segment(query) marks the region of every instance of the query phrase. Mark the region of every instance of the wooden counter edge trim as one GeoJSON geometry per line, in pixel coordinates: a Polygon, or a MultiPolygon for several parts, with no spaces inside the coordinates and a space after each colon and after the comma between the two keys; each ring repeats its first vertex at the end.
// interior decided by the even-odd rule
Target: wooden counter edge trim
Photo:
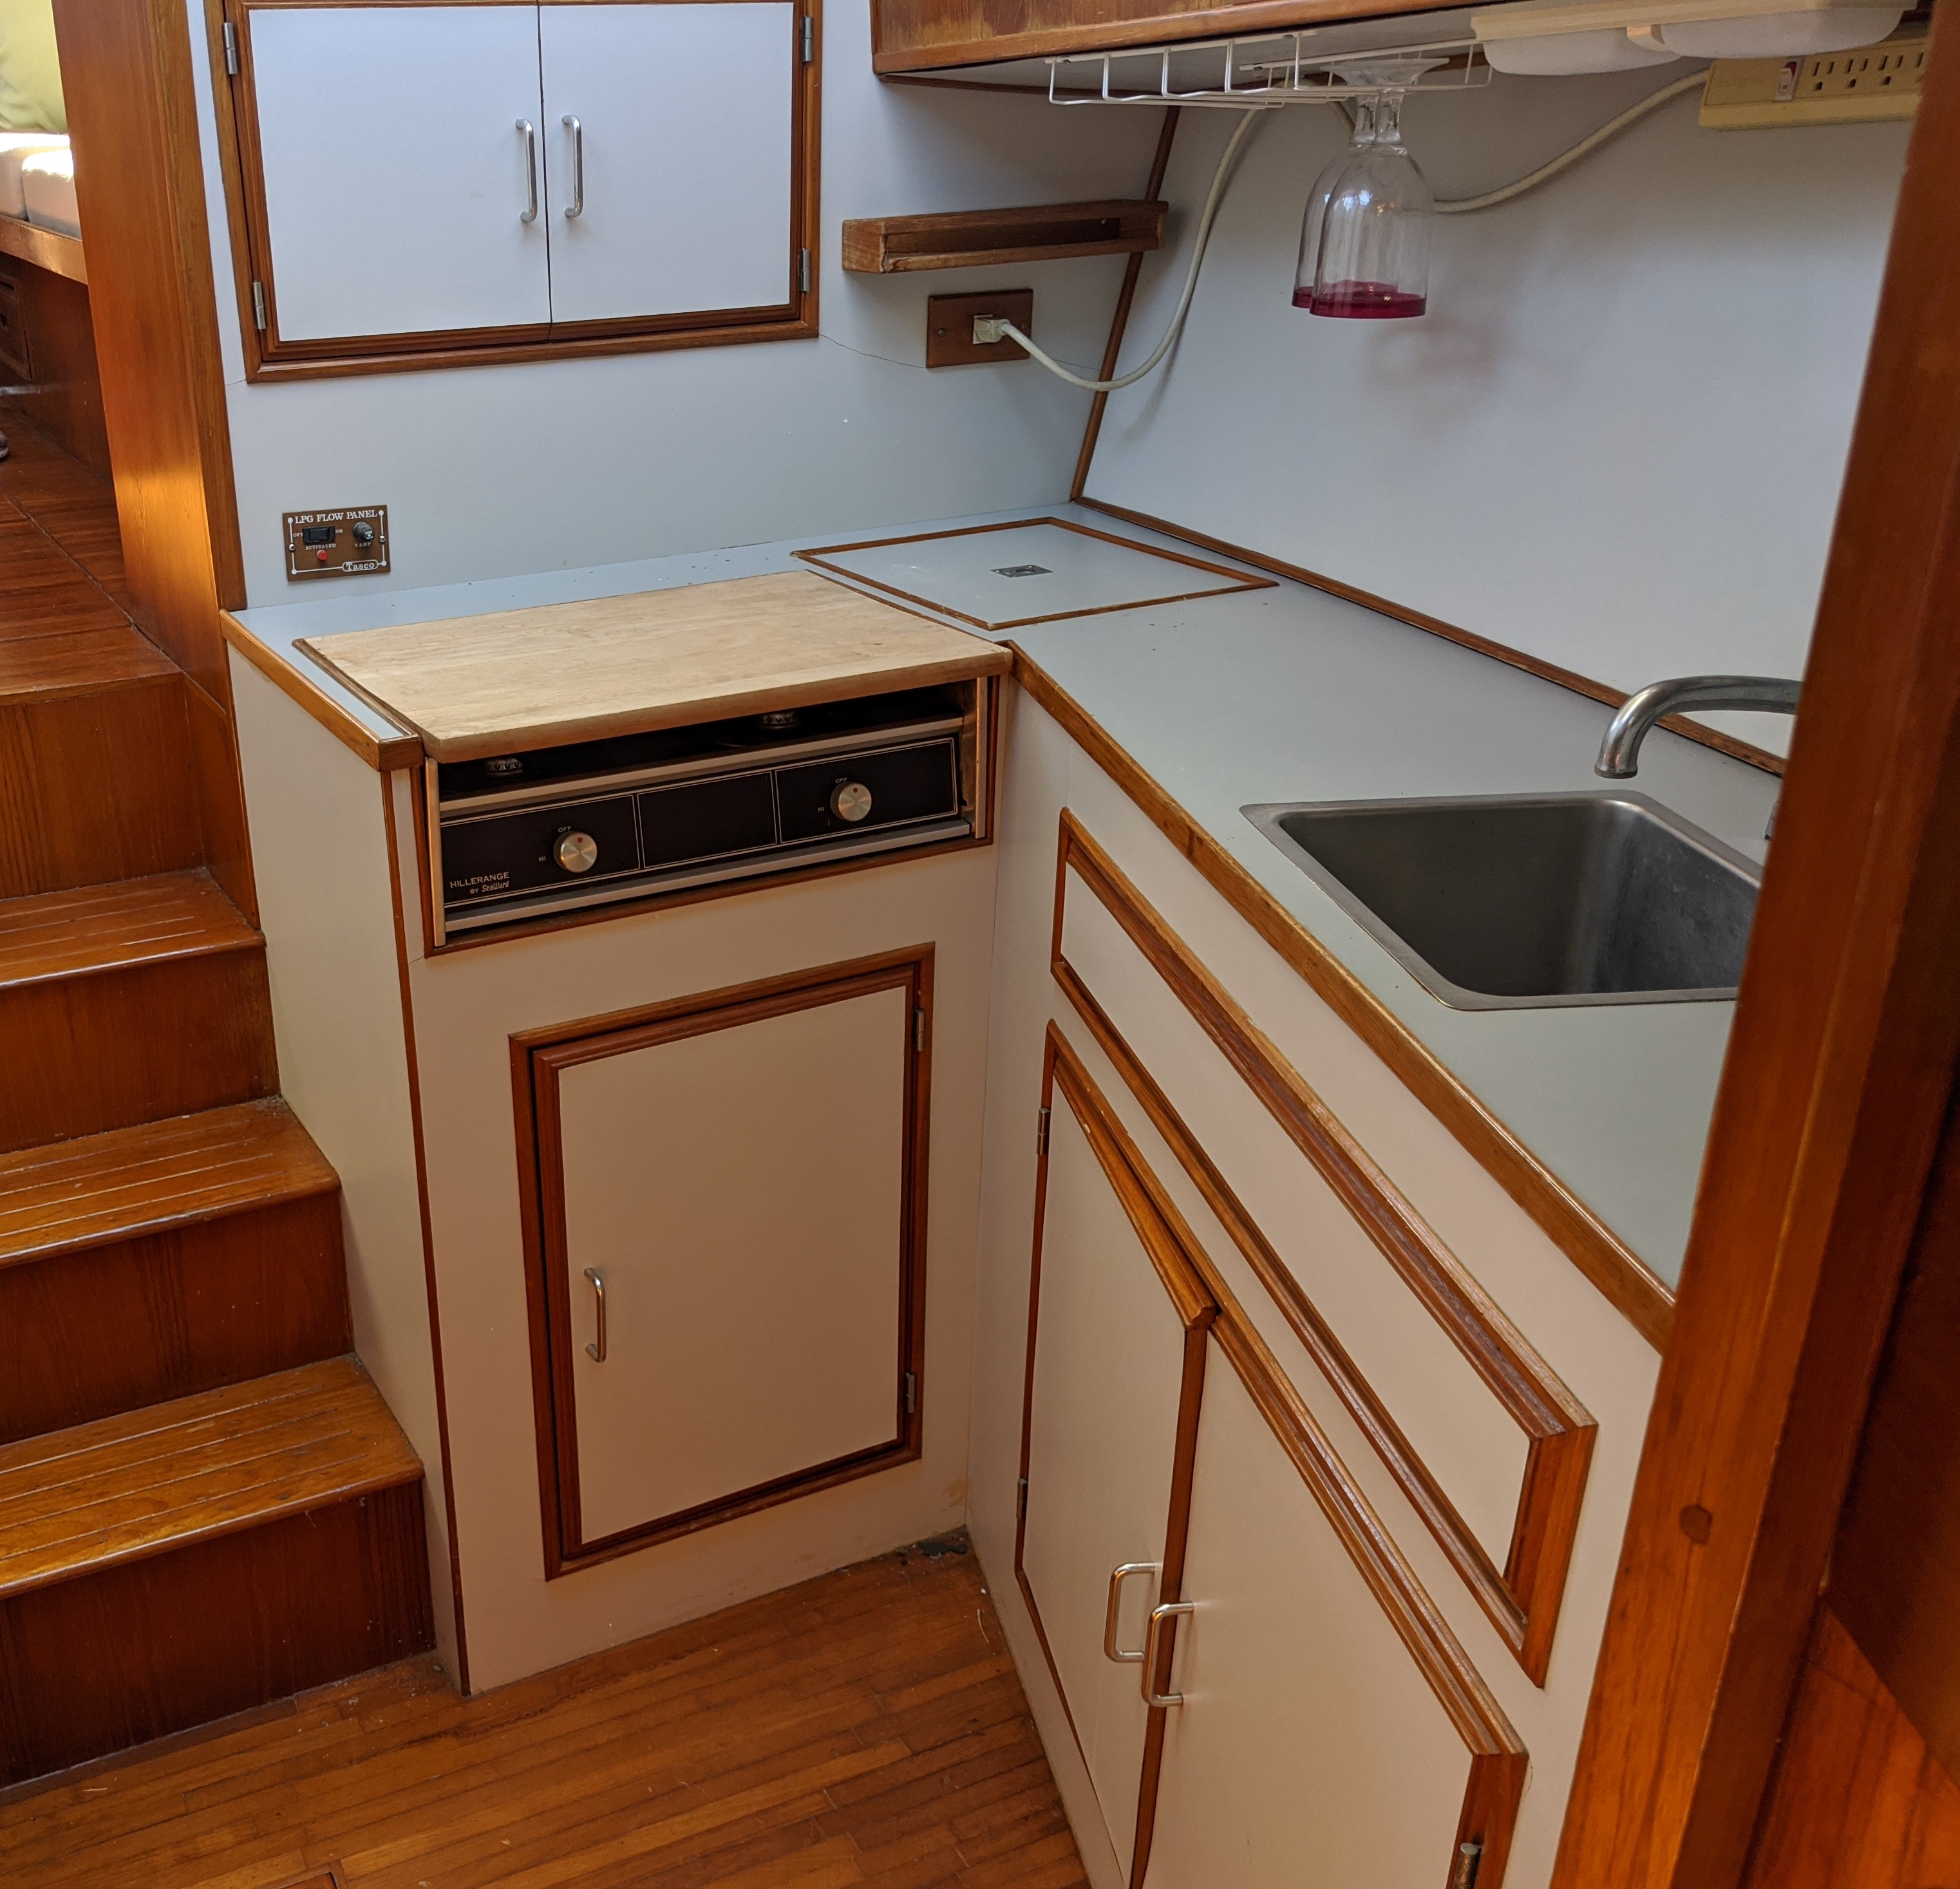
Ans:
{"type": "Polygon", "coordinates": [[[1656,1350],[1666,1344],[1674,1303],[1671,1291],[1340,963],[1288,913],[1017,644],[1015,676],[1035,701],[1078,742],[1214,889],[1373,1050],[1656,1350]]]}
{"type": "MultiPolygon", "coordinates": [[[[424,1286],[431,1350],[431,1360],[446,1533],[445,1552],[450,1576],[458,1671],[454,1677],[461,1696],[469,1697],[471,1686],[439,1293],[434,1251],[418,1042],[402,879],[402,850],[398,832],[394,774],[384,769],[379,774],[382,820],[386,841],[423,1265],[424,1286]]],[[[412,809],[420,807],[419,783],[411,781],[408,787],[412,809]]],[[[418,883],[424,881],[419,839],[415,848],[418,883]]]]}
{"type": "Polygon", "coordinates": [[[1344,0],[1230,0],[1192,11],[1143,13],[1127,21],[1099,21],[1093,25],[1065,27],[896,48],[887,46],[884,21],[894,6],[894,0],[873,6],[873,72],[880,75],[985,65],[1055,54],[1140,46],[1234,35],[1424,11],[1433,0],[1378,0],[1363,8],[1344,0]]]}
{"type": "Polygon", "coordinates": [[[40,268],[81,285],[88,284],[85,252],[81,238],[11,215],[0,215],[0,253],[40,268]]]}
{"type": "MultiPolygon", "coordinates": [[[[1497,1569],[1421,1456],[1159,1086],[1071,966],[1056,975],[1077,1011],[1291,1329],[1533,1683],[1544,1685],[1597,1429],[1592,1420],[1537,1433],[1526,1428],[1527,1452],[1504,1570],[1497,1569]]],[[[1201,1259],[1200,1269],[1214,1294],[1226,1290],[1222,1278],[1201,1259]]]]}
{"type": "MultiPolygon", "coordinates": [[[[1159,532],[1352,603],[1476,652],[1617,710],[1629,698],[1624,692],[1344,582],[1157,517],[1083,495],[1075,502],[1147,529],[1159,532]]],[[[1780,778],[1784,771],[1784,758],[1678,714],[1662,717],[1659,727],[1780,778]]]]}
{"type": "Polygon", "coordinates": [[[375,734],[324,692],[311,685],[304,674],[278,654],[229,611],[219,611],[219,623],[224,641],[262,675],[368,765],[382,774],[419,765],[425,756],[421,738],[411,733],[383,737],[375,734]]]}

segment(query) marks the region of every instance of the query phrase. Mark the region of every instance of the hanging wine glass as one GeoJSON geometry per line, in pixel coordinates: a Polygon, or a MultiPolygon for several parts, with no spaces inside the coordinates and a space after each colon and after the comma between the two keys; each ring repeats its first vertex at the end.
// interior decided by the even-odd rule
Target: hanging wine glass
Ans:
{"type": "Polygon", "coordinates": [[[1317,180],[1306,211],[1293,301],[1312,314],[1348,319],[1395,319],[1420,316],[1426,309],[1430,226],[1434,199],[1402,138],[1399,118],[1406,86],[1435,61],[1404,60],[1343,69],[1339,75],[1349,84],[1379,86],[1370,110],[1357,109],[1351,144],[1317,180]]]}

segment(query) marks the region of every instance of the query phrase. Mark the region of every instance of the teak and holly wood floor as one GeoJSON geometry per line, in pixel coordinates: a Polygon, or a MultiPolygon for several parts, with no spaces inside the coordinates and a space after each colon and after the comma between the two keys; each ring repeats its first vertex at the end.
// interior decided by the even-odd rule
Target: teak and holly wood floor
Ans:
{"type": "Polygon", "coordinates": [[[0,1883],[24,1889],[1067,1889],[1087,1881],[975,1557],[912,1549],[860,1565],[464,1702],[427,1658],[384,1669],[180,1739],[0,1795],[0,1883]]]}

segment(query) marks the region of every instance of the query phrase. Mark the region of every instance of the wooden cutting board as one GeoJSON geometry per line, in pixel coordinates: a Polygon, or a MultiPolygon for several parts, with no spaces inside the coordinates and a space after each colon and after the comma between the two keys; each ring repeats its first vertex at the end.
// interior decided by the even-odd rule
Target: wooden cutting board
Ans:
{"type": "Polygon", "coordinates": [[[959,680],[1006,670],[1012,660],[1007,648],[927,620],[811,574],[794,572],[304,639],[297,645],[358,693],[419,734],[432,758],[454,762],[959,680]]]}

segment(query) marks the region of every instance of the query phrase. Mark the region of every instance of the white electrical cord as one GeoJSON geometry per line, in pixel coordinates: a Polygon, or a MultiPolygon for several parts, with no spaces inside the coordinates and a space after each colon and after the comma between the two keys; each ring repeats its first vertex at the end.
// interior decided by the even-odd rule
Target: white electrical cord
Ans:
{"type": "Polygon", "coordinates": [[[1128,386],[1153,371],[1176,341],[1192,302],[1211,232],[1235,156],[1255,121],[1264,115],[1260,110],[1247,110],[1232,134],[1222,154],[1197,227],[1193,251],[1180,300],[1164,336],[1147,359],[1127,374],[1110,380],[1093,380],[1080,376],[1052,358],[1013,323],[1003,317],[975,317],[972,339],[980,344],[1010,338],[1052,374],[1077,387],[1095,393],[1109,393],[1128,386]]]}
{"type": "Polygon", "coordinates": [[[1437,202],[1433,207],[1437,215],[1459,214],[1478,211],[1507,201],[1545,182],[1578,161],[1650,113],[1680,96],[1705,84],[1705,69],[1659,88],[1544,165],[1510,184],[1477,196],[1437,202]]]}

